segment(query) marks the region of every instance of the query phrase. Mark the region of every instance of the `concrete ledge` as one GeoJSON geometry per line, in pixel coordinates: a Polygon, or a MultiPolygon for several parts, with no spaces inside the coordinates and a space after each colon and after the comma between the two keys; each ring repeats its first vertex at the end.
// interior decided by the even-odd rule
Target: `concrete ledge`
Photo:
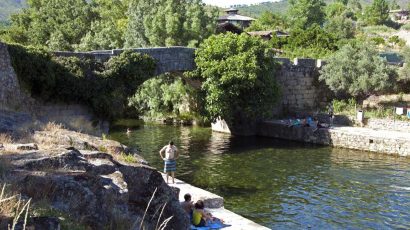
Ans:
{"type": "Polygon", "coordinates": [[[296,126],[290,127],[283,121],[266,121],[259,124],[257,131],[257,135],[268,137],[297,141],[331,146],[352,149],[367,151],[404,156],[410,156],[410,132],[404,132],[385,130],[379,130],[357,127],[343,127],[321,128],[314,132],[312,128],[296,126]]]}
{"type": "MultiPolygon", "coordinates": [[[[191,194],[192,198],[193,201],[202,200],[203,200],[206,208],[220,208],[224,206],[224,200],[222,197],[199,188],[191,185],[183,181],[176,179],[175,180],[176,184],[169,183],[168,185],[171,187],[175,187],[179,189],[180,190],[179,195],[179,200],[183,201],[184,199],[184,195],[187,193],[191,194]]],[[[162,173],[164,180],[165,182],[166,180],[166,175],[162,173]]],[[[173,181],[171,180],[173,179],[169,178],[169,182],[173,181]]]]}
{"type": "MultiPolygon", "coordinates": [[[[184,200],[183,196],[187,193],[191,194],[192,198],[194,202],[200,199],[204,201],[205,205],[206,211],[211,212],[213,216],[223,220],[225,224],[230,226],[222,228],[225,230],[267,230],[269,229],[239,215],[232,212],[228,210],[223,207],[223,199],[222,197],[199,188],[186,183],[186,182],[176,179],[175,180],[176,184],[167,184],[170,186],[179,189],[179,200],[182,201],[184,200]]],[[[166,175],[162,173],[163,178],[166,182],[166,175]]]]}

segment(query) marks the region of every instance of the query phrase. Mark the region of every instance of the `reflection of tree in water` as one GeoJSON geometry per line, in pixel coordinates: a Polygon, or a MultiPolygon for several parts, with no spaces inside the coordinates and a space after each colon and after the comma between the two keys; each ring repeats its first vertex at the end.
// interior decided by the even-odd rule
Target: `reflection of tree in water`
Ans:
{"type": "Polygon", "coordinates": [[[217,132],[212,132],[211,136],[210,137],[209,142],[207,145],[207,151],[214,154],[220,154],[224,153],[229,150],[230,144],[230,134],[228,134],[217,132]]]}
{"type": "MultiPolygon", "coordinates": [[[[407,213],[410,202],[410,193],[406,189],[410,180],[410,159],[371,153],[325,147],[258,137],[234,137],[221,133],[211,132],[208,128],[169,126],[145,125],[143,129],[135,130],[130,137],[131,142],[140,145],[147,160],[161,170],[163,163],[159,158],[158,150],[172,138],[181,150],[182,156],[178,162],[177,177],[197,186],[223,196],[227,208],[271,228],[280,229],[302,228],[309,225],[324,229],[347,228],[383,228],[400,225],[406,229],[410,229],[410,220],[407,213]]],[[[126,136],[122,130],[121,135],[126,136]]]]}

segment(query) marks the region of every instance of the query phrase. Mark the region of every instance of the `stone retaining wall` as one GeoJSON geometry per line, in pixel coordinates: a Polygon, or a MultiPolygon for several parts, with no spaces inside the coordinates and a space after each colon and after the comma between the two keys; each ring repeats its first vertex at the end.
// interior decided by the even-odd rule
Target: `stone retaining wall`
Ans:
{"type": "Polygon", "coordinates": [[[373,129],[392,130],[407,132],[410,132],[410,121],[393,120],[389,119],[382,119],[370,118],[372,119],[367,119],[366,122],[365,127],[371,128],[373,129]]]}
{"type": "Polygon", "coordinates": [[[257,130],[257,134],[260,136],[269,137],[297,141],[344,148],[360,150],[404,156],[410,156],[410,135],[406,135],[396,136],[397,132],[394,133],[389,131],[376,131],[369,129],[354,127],[337,127],[330,129],[321,128],[314,132],[312,128],[308,127],[289,127],[284,123],[277,121],[273,122],[266,122],[260,123],[257,130]]]}
{"type": "Polygon", "coordinates": [[[7,110],[25,110],[30,107],[34,104],[34,100],[29,97],[27,93],[23,92],[20,87],[18,79],[14,70],[12,66],[10,57],[7,46],[6,44],[0,42],[0,109],[7,110]]]}
{"type": "Polygon", "coordinates": [[[298,113],[308,113],[315,112],[319,107],[323,107],[328,102],[327,97],[330,91],[324,84],[318,81],[319,71],[321,67],[325,64],[323,61],[314,59],[294,59],[294,62],[286,58],[276,58],[277,61],[282,64],[281,68],[276,74],[277,80],[281,90],[281,96],[278,102],[274,107],[273,114],[278,116],[285,115],[292,115],[298,113]]]}

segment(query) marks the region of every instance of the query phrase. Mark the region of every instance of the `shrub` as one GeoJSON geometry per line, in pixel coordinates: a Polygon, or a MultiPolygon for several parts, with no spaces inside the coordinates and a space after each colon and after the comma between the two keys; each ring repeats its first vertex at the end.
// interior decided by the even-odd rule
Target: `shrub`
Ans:
{"type": "Polygon", "coordinates": [[[357,107],[357,103],[355,99],[353,98],[351,98],[347,100],[338,100],[336,99],[332,101],[332,103],[334,110],[335,114],[336,114],[355,115],[357,107]]]}
{"type": "Polygon", "coordinates": [[[337,41],[333,34],[327,32],[318,25],[314,25],[305,30],[301,29],[294,29],[291,33],[287,43],[283,48],[287,54],[287,56],[293,58],[297,57],[316,58],[324,58],[328,56],[336,50],[338,49],[336,45],[337,41]]]}
{"type": "Polygon", "coordinates": [[[370,26],[364,27],[362,28],[365,33],[367,34],[371,34],[388,33],[392,33],[397,32],[396,30],[392,28],[385,25],[378,25],[376,26],[370,26]]]}
{"type": "Polygon", "coordinates": [[[401,90],[402,90],[407,93],[410,92],[410,47],[406,46],[403,50],[401,54],[402,54],[404,58],[404,62],[407,64],[402,68],[400,69],[399,74],[399,81],[401,90]]]}
{"type": "Polygon", "coordinates": [[[273,58],[273,54],[268,50],[268,46],[259,38],[249,36],[245,34],[237,35],[230,33],[212,36],[204,41],[196,51],[195,61],[197,65],[197,72],[193,74],[197,76],[203,81],[202,88],[205,95],[205,108],[211,121],[220,117],[230,122],[234,122],[238,120],[261,118],[269,114],[279,94],[279,90],[275,80],[275,72],[276,66],[273,58]]]}
{"type": "Polygon", "coordinates": [[[114,56],[104,63],[99,63],[93,59],[73,57],[55,57],[46,51],[32,48],[25,48],[21,46],[13,45],[9,45],[9,50],[14,68],[20,81],[25,89],[29,91],[33,97],[48,102],[55,102],[78,103],[90,106],[98,116],[110,119],[114,119],[123,116],[128,107],[128,98],[134,94],[138,86],[154,74],[155,66],[155,62],[153,58],[130,51],[125,51],[118,56],[114,56]]]}
{"type": "Polygon", "coordinates": [[[408,23],[404,25],[400,28],[404,30],[410,31],[410,23],[408,23]]]}
{"type": "Polygon", "coordinates": [[[391,90],[395,86],[394,81],[395,73],[393,69],[387,64],[385,60],[381,58],[375,48],[370,44],[364,44],[359,43],[355,44],[348,44],[344,46],[338,51],[331,56],[328,60],[328,64],[320,71],[321,75],[319,79],[327,84],[331,90],[339,96],[344,96],[363,97],[370,94],[382,93],[391,90]]]}
{"type": "Polygon", "coordinates": [[[195,90],[190,86],[184,83],[181,78],[170,74],[164,74],[166,75],[161,75],[146,81],[140,86],[134,96],[129,100],[129,104],[135,108],[139,114],[152,118],[162,118],[167,116],[174,117],[179,117],[188,110],[195,109],[193,103],[195,94],[195,90]]]}
{"type": "Polygon", "coordinates": [[[8,45],[8,50],[10,54],[11,58],[12,65],[19,79],[20,85],[26,90],[31,93],[32,96],[46,100],[48,100],[52,98],[55,86],[56,86],[55,64],[51,61],[52,55],[43,49],[31,47],[24,47],[17,45],[8,45]]]}

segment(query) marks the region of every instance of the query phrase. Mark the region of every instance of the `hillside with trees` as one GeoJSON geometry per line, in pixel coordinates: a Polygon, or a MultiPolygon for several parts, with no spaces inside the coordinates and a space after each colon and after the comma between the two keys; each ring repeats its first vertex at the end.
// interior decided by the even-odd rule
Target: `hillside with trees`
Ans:
{"type": "MultiPolygon", "coordinates": [[[[259,4],[245,5],[237,5],[233,6],[235,7],[239,10],[241,14],[257,18],[258,17],[265,11],[268,11],[274,13],[284,14],[289,8],[291,0],[281,0],[283,1],[271,2],[264,2],[259,4]]],[[[406,8],[408,4],[408,0],[396,0],[397,4],[402,8],[406,8]]],[[[374,1],[372,0],[359,0],[360,4],[365,5],[363,6],[369,5],[374,1]]],[[[329,4],[336,1],[333,0],[327,0],[323,1],[327,4],[329,4]]],[[[342,2],[344,1],[339,1],[342,2]]]]}
{"type": "Polygon", "coordinates": [[[200,0],[179,1],[175,0],[162,0],[154,2],[147,0],[126,0],[122,1],[100,0],[74,0],[58,1],[39,0],[28,2],[28,7],[17,14],[11,15],[9,28],[0,32],[1,39],[7,42],[44,47],[53,50],[82,50],[111,49],[129,47],[141,47],[178,45],[195,47],[204,39],[212,34],[216,28],[215,22],[218,11],[211,8],[206,9],[200,0]]]}
{"type": "Polygon", "coordinates": [[[26,6],[26,0],[3,0],[1,1],[0,2],[0,23],[8,20],[11,14],[18,12],[21,9],[26,6]]]}

